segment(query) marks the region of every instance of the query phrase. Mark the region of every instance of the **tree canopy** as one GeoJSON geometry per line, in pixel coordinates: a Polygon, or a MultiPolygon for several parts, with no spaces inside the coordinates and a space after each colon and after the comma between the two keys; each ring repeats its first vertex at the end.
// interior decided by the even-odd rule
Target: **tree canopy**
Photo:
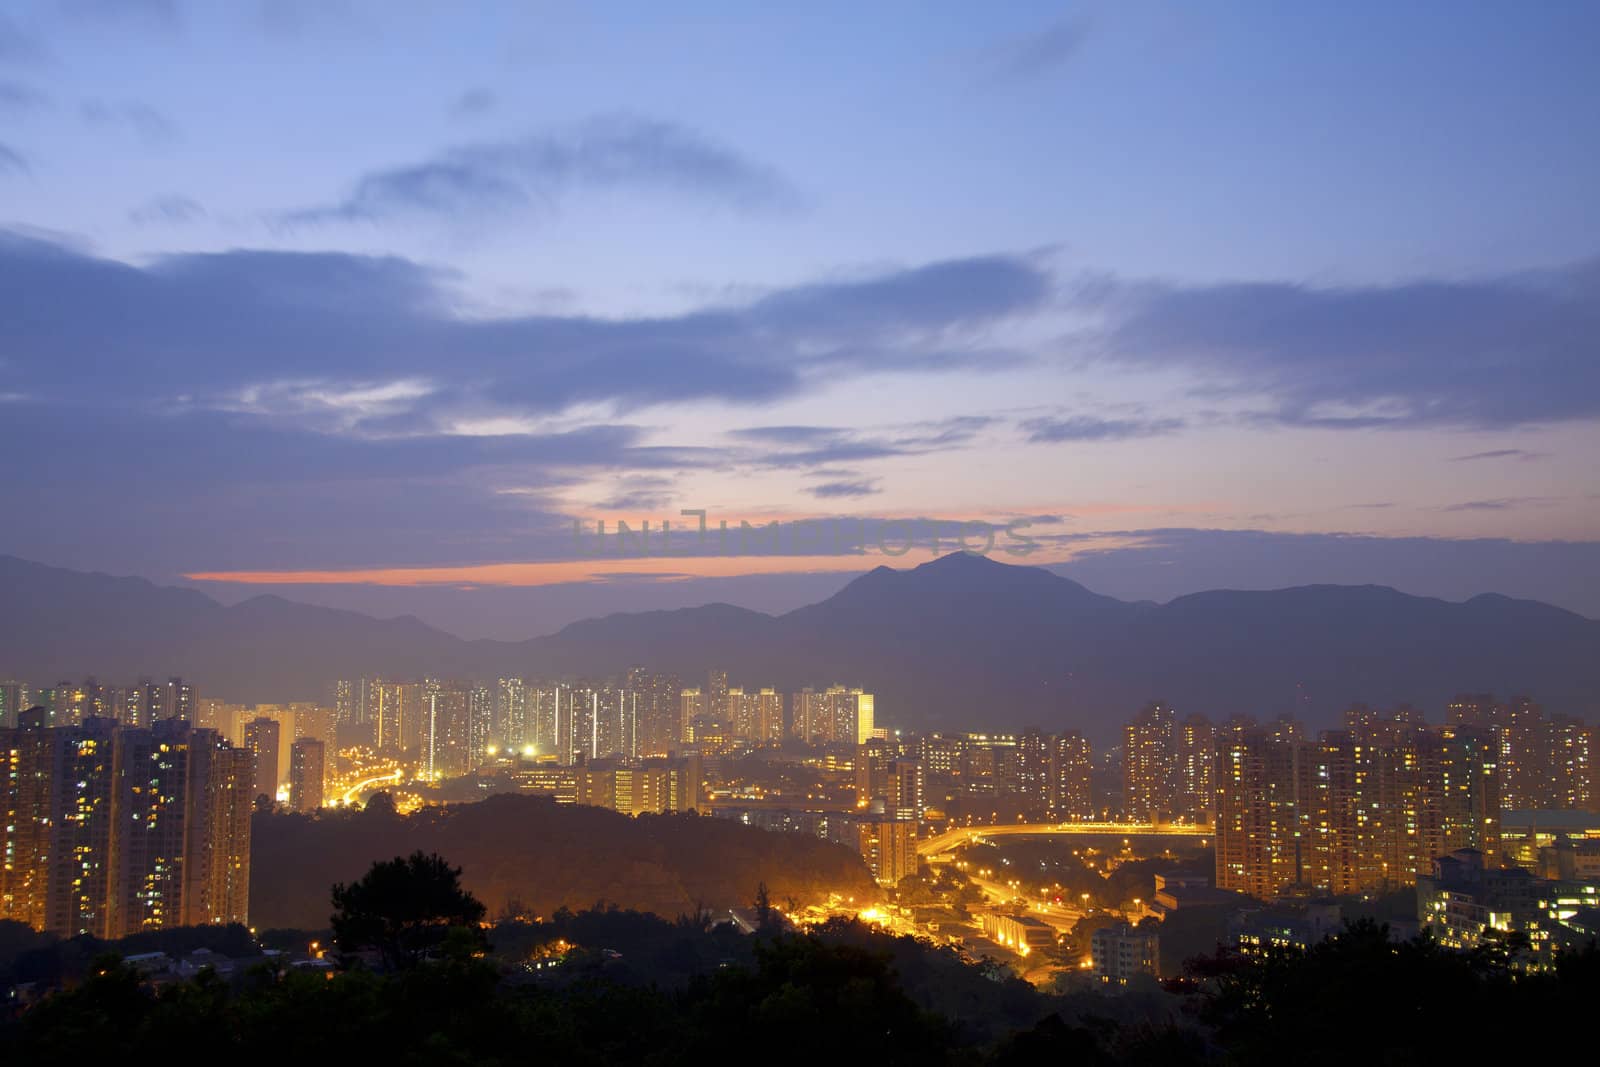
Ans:
{"type": "MultiPolygon", "coordinates": [[[[377,950],[388,967],[409,967],[451,939],[451,931],[468,931],[481,942],[479,926],[486,912],[485,906],[459,884],[461,871],[436,854],[419,852],[374,864],[364,877],[353,884],[334,884],[331,894],[335,912],[329,920],[340,950],[348,955],[369,949],[377,950]]],[[[452,944],[461,943],[459,932],[452,944]]]]}

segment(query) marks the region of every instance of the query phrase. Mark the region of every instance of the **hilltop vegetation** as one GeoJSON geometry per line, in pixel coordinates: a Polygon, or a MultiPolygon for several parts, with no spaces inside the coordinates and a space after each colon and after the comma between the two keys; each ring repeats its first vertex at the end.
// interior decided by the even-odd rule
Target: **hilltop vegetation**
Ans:
{"type": "Polygon", "coordinates": [[[0,1024],[0,1058],[32,1064],[154,1061],[177,1048],[202,1048],[218,1062],[249,1065],[308,1059],[337,1062],[507,1064],[539,1061],[578,1064],[774,1063],[868,1062],[888,1065],[1037,1064],[1277,1065],[1286,1057],[1316,1067],[1371,1061],[1401,1065],[1524,1057],[1527,1037],[1554,1018],[1581,1018],[1600,992],[1600,955],[1593,949],[1562,959],[1555,973],[1522,976],[1494,953],[1453,953],[1425,940],[1397,944],[1376,924],[1362,924],[1308,951],[1287,951],[1264,961],[1221,956],[1195,962],[1190,978],[1144,994],[1047,996],[1000,971],[963,962],[951,952],[841,922],[810,935],[738,935],[729,927],[610,911],[500,927],[489,934],[490,956],[449,949],[429,962],[382,974],[359,967],[333,977],[262,963],[226,983],[210,974],[153,989],[113,957],[102,959],[83,981],[0,1024]],[[533,958],[561,961],[553,970],[532,970],[533,958]]]}
{"type": "Polygon", "coordinates": [[[775,900],[815,901],[833,891],[865,901],[879,893],[857,852],[802,835],[769,833],[726,820],[684,815],[629,817],[597,808],[560,806],[541,797],[501,795],[473,804],[426,808],[408,817],[380,811],[255,815],[252,846],[251,919],[256,928],[325,929],[329,916],[328,886],[360,877],[375,862],[420,851],[441,853],[463,869],[462,882],[496,916],[507,910],[549,916],[562,906],[576,910],[607,903],[669,917],[704,910],[717,914],[749,902],[754,886],[764,882],[775,900]]]}

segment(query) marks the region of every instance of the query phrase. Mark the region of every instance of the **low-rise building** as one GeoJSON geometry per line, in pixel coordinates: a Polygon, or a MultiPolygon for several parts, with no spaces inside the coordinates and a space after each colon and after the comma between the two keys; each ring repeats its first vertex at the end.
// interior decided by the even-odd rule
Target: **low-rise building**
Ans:
{"type": "Polygon", "coordinates": [[[1579,948],[1593,936],[1588,915],[1600,905],[1600,883],[1590,880],[1546,879],[1520,867],[1488,867],[1481,853],[1465,850],[1435,859],[1432,874],[1418,879],[1418,919],[1443,946],[1467,951],[1488,944],[1514,944],[1525,939],[1526,947],[1518,950],[1518,963],[1529,970],[1548,966],[1557,952],[1579,948]]]}
{"type": "Polygon", "coordinates": [[[982,920],[984,932],[992,941],[1022,957],[1026,957],[1050,947],[1055,943],[1055,932],[1049,925],[1033,917],[996,913],[986,913],[982,920]]]}
{"type": "Polygon", "coordinates": [[[1148,921],[1137,926],[1122,923],[1097,930],[1091,935],[1091,950],[1092,970],[1096,980],[1105,985],[1125,987],[1139,975],[1156,976],[1159,956],[1159,938],[1156,921],[1148,921]]]}

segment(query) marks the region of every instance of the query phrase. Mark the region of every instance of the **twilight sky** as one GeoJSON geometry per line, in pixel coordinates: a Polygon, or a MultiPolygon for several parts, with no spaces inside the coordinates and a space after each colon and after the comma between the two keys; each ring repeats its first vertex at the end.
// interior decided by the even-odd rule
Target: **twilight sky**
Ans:
{"type": "Polygon", "coordinates": [[[1046,564],[1114,596],[1161,599],[1204,588],[1372,581],[1454,600],[1490,589],[1600,614],[1600,6],[1592,3],[911,3],[770,5],[118,0],[0,1],[0,551],[57,565],[191,583],[227,601],[264,591],[386,614],[412,612],[464,635],[526,636],[591,613],[725,600],[773,610],[813,600],[871,565],[920,563],[964,527],[1024,530],[1035,551],[998,532],[1000,558],[1046,564]],[[684,508],[730,524],[785,522],[777,550],[733,536],[673,557],[593,550],[594,521],[693,523],[684,508]]]}

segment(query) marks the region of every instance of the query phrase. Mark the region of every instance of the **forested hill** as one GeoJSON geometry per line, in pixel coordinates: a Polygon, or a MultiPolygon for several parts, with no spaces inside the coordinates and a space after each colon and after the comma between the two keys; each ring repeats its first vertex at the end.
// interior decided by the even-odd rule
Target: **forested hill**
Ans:
{"type": "Polygon", "coordinates": [[[629,817],[598,808],[560,806],[545,798],[504,794],[473,804],[426,808],[410,817],[378,812],[324,812],[314,816],[256,814],[253,829],[250,915],[256,929],[287,927],[321,929],[329,922],[331,884],[358,880],[373,863],[420,850],[440,853],[462,869],[464,886],[486,904],[492,917],[510,902],[547,917],[563,906],[578,910],[604,903],[672,917],[702,908],[718,912],[750,903],[758,884],[765,882],[775,902],[791,897],[808,902],[835,890],[865,901],[879,892],[858,855],[847,848],[800,835],[779,835],[725,820],[687,815],[629,817]]]}

